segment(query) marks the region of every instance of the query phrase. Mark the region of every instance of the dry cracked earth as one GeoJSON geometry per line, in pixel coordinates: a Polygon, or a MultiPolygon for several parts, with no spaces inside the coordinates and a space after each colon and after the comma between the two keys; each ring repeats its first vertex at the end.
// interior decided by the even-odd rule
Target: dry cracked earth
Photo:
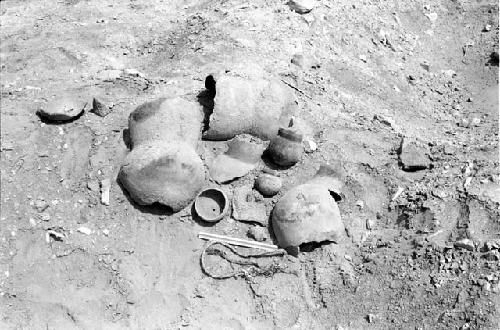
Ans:
{"type": "MultiPolygon", "coordinates": [[[[189,0],[185,1],[1,0],[1,121],[0,329],[500,329],[500,208],[498,127],[498,2],[490,0],[366,1],[317,1],[310,13],[298,14],[283,0],[189,0]],[[305,245],[298,257],[287,256],[255,261],[260,270],[221,280],[208,276],[200,267],[200,256],[207,243],[196,236],[202,231],[249,239],[246,232],[256,224],[242,223],[229,217],[210,227],[196,220],[189,209],[171,215],[160,207],[142,207],[131,201],[115,179],[128,149],[123,138],[128,116],[138,105],[156,98],[198,94],[204,87],[205,76],[215,68],[246,64],[259,66],[282,81],[297,96],[300,117],[313,128],[317,150],[305,154],[297,165],[280,172],[284,187],[276,197],[259,199],[268,212],[284,192],[312,177],[322,162],[340,164],[345,172],[345,197],[339,204],[347,235],[343,242],[305,245]],[[69,92],[88,102],[85,114],[65,124],[41,121],[36,112],[43,103],[69,92]],[[415,140],[414,151],[429,164],[425,168],[406,172],[400,155],[402,138],[415,140]],[[104,118],[89,111],[94,97],[112,108],[104,118]],[[111,183],[109,206],[101,203],[100,183],[108,178],[111,183]]],[[[226,142],[201,141],[198,152],[206,162],[226,148],[226,142]]],[[[236,187],[253,184],[260,168],[225,186],[229,193],[236,187]]],[[[211,268],[228,272],[229,261],[210,255],[211,268]]]]}

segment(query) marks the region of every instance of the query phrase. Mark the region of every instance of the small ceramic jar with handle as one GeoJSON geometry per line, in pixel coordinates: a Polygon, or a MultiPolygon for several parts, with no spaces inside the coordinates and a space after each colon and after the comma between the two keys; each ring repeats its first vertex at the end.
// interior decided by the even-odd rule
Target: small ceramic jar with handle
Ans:
{"type": "Polygon", "coordinates": [[[292,129],[288,128],[280,128],[276,137],[270,142],[267,152],[271,158],[274,163],[281,166],[291,166],[299,161],[303,152],[303,148],[302,144],[303,136],[292,129]]]}

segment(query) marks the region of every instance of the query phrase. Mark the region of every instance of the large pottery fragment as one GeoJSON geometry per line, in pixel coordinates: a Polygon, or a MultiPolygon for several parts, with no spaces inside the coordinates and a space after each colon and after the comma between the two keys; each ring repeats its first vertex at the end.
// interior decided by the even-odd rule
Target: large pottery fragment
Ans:
{"type": "Polygon", "coordinates": [[[169,144],[162,141],[153,141],[136,146],[127,156],[119,174],[119,180],[130,195],[138,204],[147,205],[157,202],[170,207],[175,213],[188,205],[203,187],[205,176],[203,163],[192,147],[184,142],[178,141],[169,144]]]}

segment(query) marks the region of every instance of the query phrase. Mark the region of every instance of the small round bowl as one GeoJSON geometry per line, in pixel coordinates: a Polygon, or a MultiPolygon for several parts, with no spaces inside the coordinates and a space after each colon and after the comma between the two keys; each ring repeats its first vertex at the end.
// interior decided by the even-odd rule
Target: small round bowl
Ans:
{"type": "Polygon", "coordinates": [[[194,207],[197,214],[202,220],[209,222],[216,222],[220,220],[227,214],[229,207],[229,203],[228,199],[226,195],[222,190],[215,188],[209,188],[202,191],[196,198],[194,203],[194,207]]]}

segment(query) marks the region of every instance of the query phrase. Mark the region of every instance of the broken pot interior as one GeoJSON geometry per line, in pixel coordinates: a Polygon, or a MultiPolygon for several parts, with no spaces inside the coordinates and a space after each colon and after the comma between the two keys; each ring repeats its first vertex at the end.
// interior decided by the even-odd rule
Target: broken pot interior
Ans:
{"type": "Polygon", "coordinates": [[[344,235],[345,231],[344,225],[341,219],[340,212],[337,204],[324,185],[307,183],[293,188],[282,197],[275,206],[272,213],[272,222],[273,230],[278,242],[278,245],[283,248],[296,247],[304,243],[330,241],[338,242],[344,235]]]}
{"type": "Polygon", "coordinates": [[[203,162],[190,145],[183,142],[167,143],[159,140],[138,145],[127,156],[121,168],[119,175],[119,180],[135,202],[142,205],[149,205],[157,202],[170,207],[175,212],[184,208],[192,201],[201,189],[205,180],[205,175],[203,162]]]}
{"type": "MultiPolygon", "coordinates": [[[[209,119],[208,129],[203,134],[204,138],[210,140],[228,140],[240,134],[247,133],[265,140],[271,140],[277,133],[280,126],[286,126],[291,116],[295,113],[297,106],[293,93],[278,80],[273,78],[246,78],[227,75],[219,76],[215,82],[207,85],[215,89],[214,107],[209,119]]],[[[212,75],[209,79],[214,79],[212,75]]]]}
{"type": "Polygon", "coordinates": [[[209,222],[216,222],[222,219],[227,213],[229,209],[229,201],[225,193],[221,190],[217,188],[209,188],[203,190],[195,199],[194,207],[197,215],[203,220],[209,222]]]}

